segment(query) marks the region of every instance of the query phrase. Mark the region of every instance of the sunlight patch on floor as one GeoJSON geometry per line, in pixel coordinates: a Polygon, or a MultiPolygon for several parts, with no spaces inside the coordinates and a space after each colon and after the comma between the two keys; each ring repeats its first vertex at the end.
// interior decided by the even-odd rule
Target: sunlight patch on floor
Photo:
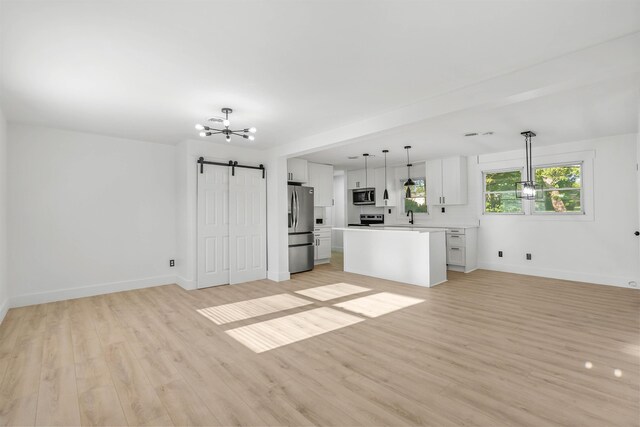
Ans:
{"type": "Polygon", "coordinates": [[[273,313],[312,304],[313,302],[288,294],[279,294],[270,296],[217,306],[210,307],[198,310],[196,311],[219,325],[273,313]]]}
{"type": "Polygon", "coordinates": [[[371,289],[346,283],[338,283],[334,284],[306,289],[294,292],[320,301],[325,301],[351,295],[368,291],[371,289]]]}
{"type": "Polygon", "coordinates": [[[370,317],[376,317],[417,304],[423,302],[423,299],[414,298],[386,292],[375,294],[340,303],[334,304],[334,306],[350,311],[370,317]]]}
{"type": "Polygon", "coordinates": [[[364,319],[326,307],[314,309],[241,327],[235,329],[227,330],[226,333],[256,353],[260,353],[280,347],[364,321],[364,319]]]}

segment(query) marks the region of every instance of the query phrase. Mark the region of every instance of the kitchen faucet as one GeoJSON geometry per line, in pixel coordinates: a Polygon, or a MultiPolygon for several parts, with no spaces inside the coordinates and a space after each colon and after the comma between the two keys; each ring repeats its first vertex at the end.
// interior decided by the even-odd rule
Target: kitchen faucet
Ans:
{"type": "Polygon", "coordinates": [[[407,213],[407,217],[411,216],[410,217],[409,223],[411,224],[414,224],[414,214],[412,210],[408,210],[407,213]]]}

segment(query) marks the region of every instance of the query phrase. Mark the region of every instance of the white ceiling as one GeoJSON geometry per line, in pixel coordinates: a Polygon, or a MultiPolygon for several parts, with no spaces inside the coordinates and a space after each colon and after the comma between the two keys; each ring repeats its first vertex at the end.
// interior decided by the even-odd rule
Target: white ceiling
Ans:
{"type": "Polygon", "coordinates": [[[314,162],[332,164],[338,169],[362,169],[364,162],[361,153],[375,154],[375,158],[369,160],[369,166],[383,166],[383,149],[388,149],[388,165],[406,164],[406,151],[402,150],[405,145],[411,145],[411,160],[416,161],[453,155],[472,155],[520,149],[525,143],[519,132],[532,129],[538,135],[534,140],[534,146],[555,144],[637,132],[640,100],[640,74],[633,74],[621,79],[616,79],[496,108],[478,110],[474,109],[447,115],[367,136],[343,145],[309,154],[302,157],[314,162]],[[464,137],[469,132],[478,132],[478,136],[464,137]],[[486,136],[480,135],[488,130],[495,133],[486,136]],[[360,156],[353,161],[348,156],[360,156]]]}
{"type": "MultiPolygon", "coordinates": [[[[231,123],[258,128],[255,148],[268,148],[354,122],[437,95],[640,30],[640,1],[566,1],[546,2],[520,1],[343,1],[339,2],[313,1],[1,1],[1,103],[9,120],[172,144],[197,135],[192,125],[228,106],[235,109],[231,123]]],[[[450,129],[454,136],[479,126],[498,132],[492,142],[478,140],[475,144],[504,145],[508,134],[522,129],[516,119],[532,108],[542,135],[548,110],[533,102],[519,113],[505,109],[472,118],[444,120],[438,133],[450,129]]],[[[598,106],[582,111],[570,96],[561,99],[556,112],[566,112],[576,118],[603,113],[613,121],[605,126],[622,126],[623,119],[598,106]]],[[[613,108],[623,108],[629,97],[623,93],[611,100],[613,108]]],[[[579,127],[573,124],[565,130],[556,129],[549,132],[581,133],[579,127]]]]}

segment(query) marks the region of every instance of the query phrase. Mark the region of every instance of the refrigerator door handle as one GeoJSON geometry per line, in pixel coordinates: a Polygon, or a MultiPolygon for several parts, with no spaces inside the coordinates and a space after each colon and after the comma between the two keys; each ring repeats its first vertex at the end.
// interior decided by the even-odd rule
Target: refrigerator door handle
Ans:
{"type": "Polygon", "coordinates": [[[296,219],[295,226],[296,230],[298,228],[299,220],[300,209],[299,202],[299,198],[298,193],[296,188],[295,195],[296,214],[296,219]]]}
{"type": "Polygon", "coordinates": [[[295,222],[294,201],[294,191],[292,191],[289,209],[289,214],[290,212],[289,219],[289,228],[295,227],[294,226],[295,222]]]}
{"type": "Polygon", "coordinates": [[[295,231],[297,224],[297,211],[296,192],[295,187],[292,192],[293,215],[293,225],[294,231],[295,231]]]}

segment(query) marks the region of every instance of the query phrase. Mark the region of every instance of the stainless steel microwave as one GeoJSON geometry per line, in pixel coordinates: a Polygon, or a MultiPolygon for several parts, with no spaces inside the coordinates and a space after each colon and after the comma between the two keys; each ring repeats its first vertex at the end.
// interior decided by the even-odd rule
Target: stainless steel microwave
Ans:
{"type": "Polygon", "coordinates": [[[353,205],[375,205],[375,188],[364,188],[362,189],[356,189],[352,190],[353,198],[353,205]]]}

